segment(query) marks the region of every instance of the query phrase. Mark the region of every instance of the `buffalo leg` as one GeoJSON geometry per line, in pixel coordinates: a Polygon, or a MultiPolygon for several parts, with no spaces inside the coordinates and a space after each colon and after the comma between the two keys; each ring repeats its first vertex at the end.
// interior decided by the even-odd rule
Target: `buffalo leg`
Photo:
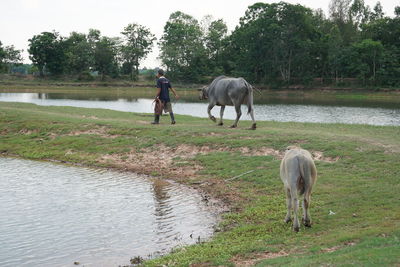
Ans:
{"type": "Polygon", "coordinates": [[[306,227],[311,227],[311,218],[309,213],[310,195],[310,190],[308,190],[304,193],[303,206],[303,222],[306,227]]]}
{"type": "Polygon", "coordinates": [[[250,129],[255,130],[256,128],[256,123],[254,117],[254,110],[252,109],[251,108],[250,115],[253,123],[250,129]]]}
{"type": "Polygon", "coordinates": [[[300,225],[298,217],[299,202],[298,197],[296,185],[294,184],[295,185],[291,185],[291,189],[290,189],[292,204],[294,213],[293,230],[296,232],[298,232],[300,228],[300,225]]]}
{"type": "Polygon", "coordinates": [[[292,203],[290,190],[287,187],[286,190],[286,200],[287,208],[287,212],[284,222],[287,223],[291,221],[291,213],[292,203]]]}
{"type": "Polygon", "coordinates": [[[235,108],[237,116],[235,121],[233,125],[232,124],[231,128],[236,128],[240,117],[241,117],[242,112],[241,111],[241,105],[239,104],[240,105],[235,105],[235,108]]]}
{"type": "Polygon", "coordinates": [[[224,104],[222,107],[221,105],[220,114],[220,121],[218,125],[218,126],[222,126],[223,124],[223,116],[225,108],[224,104]]]}
{"type": "Polygon", "coordinates": [[[216,119],[213,115],[212,117],[211,110],[215,105],[216,104],[210,103],[209,103],[207,111],[208,113],[209,118],[213,121],[216,122],[216,119]]]}

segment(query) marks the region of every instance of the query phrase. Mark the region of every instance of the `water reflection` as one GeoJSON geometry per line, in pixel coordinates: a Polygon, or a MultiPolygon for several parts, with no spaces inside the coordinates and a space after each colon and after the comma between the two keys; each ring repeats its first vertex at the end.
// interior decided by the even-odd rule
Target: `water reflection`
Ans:
{"type": "MultiPolygon", "coordinates": [[[[362,124],[379,125],[400,125],[400,111],[399,104],[395,102],[378,102],[359,100],[340,99],[321,96],[314,98],[305,97],[303,98],[296,94],[293,95],[287,94],[279,96],[258,96],[256,101],[255,108],[256,120],[262,121],[301,122],[332,123],[362,124]]],[[[0,93],[0,101],[19,102],[25,102],[41,105],[70,106],[92,108],[103,108],[121,111],[145,113],[152,113],[154,108],[152,99],[148,98],[140,98],[136,96],[120,96],[113,94],[101,97],[95,94],[93,96],[84,94],[48,93],[0,93]]],[[[182,99],[173,104],[174,112],[178,114],[190,115],[200,117],[207,117],[207,103],[203,102],[198,102],[193,94],[182,95],[182,99]]],[[[233,107],[226,107],[224,118],[229,119],[235,119],[236,115],[233,107]]],[[[242,120],[251,120],[247,114],[246,107],[242,105],[242,120]]],[[[217,106],[213,111],[214,115],[219,115],[219,109],[217,106]]]]}
{"type": "Polygon", "coordinates": [[[76,260],[85,266],[110,266],[127,265],[131,257],[140,256],[145,258],[149,255],[155,256],[166,252],[178,245],[196,243],[189,236],[193,233],[206,237],[211,236],[216,219],[207,207],[201,205],[201,197],[196,192],[179,185],[157,182],[135,175],[109,171],[70,167],[26,160],[0,158],[1,174],[0,181],[0,266],[72,266],[76,260]]]}
{"type": "Polygon", "coordinates": [[[173,217],[172,212],[173,208],[170,205],[170,197],[168,193],[170,189],[169,184],[161,180],[154,180],[152,184],[152,188],[154,193],[155,211],[156,219],[157,231],[156,238],[155,242],[159,244],[165,243],[166,240],[159,237],[167,235],[171,238],[175,238],[174,228],[174,224],[171,219],[173,217]]]}

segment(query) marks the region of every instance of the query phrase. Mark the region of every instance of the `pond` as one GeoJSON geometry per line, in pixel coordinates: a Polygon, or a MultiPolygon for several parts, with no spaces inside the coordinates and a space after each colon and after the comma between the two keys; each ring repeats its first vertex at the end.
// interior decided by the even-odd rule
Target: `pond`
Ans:
{"type": "Polygon", "coordinates": [[[79,262],[81,266],[117,266],[129,265],[131,258],[138,256],[145,258],[167,253],[174,247],[186,244],[192,244],[210,237],[217,220],[216,214],[207,206],[198,192],[183,186],[138,175],[100,169],[79,168],[56,164],[0,157],[1,174],[0,181],[0,266],[74,266],[74,262],[79,262]]]}
{"type": "MultiPolygon", "coordinates": [[[[255,112],[256,120],[263,121],[298,122],[329,123],[363,124],[376,125],[385,125],[400,126],[400,95],[387,96],[383,101],[380,97],[371,99],[365,94],[328,94],[318,93],[313,95],[301,93],[275,94],[265,92],[261,95],[255,94],[255,112]]],[[[152,113],[154,106],[149,96],[149,92],[145,92],[143,97],[126,94],[105,93],[99,94],[83,91],[78,93],[0,93],[0,101],[22,102],[33,103],[41,105],[70,106],[92,108],[102,108],[129,112],[152,113]]],[[[175,113],[200,117],[207,117],[207,103],[196,100],[197,93],[182,93],[182,98],[172,104],[175,113]]],[[[235,119],[236,115],[233,107],[226,107],[224,118],[229,119],[235,119]]],[[[242,104],[242,120],[250,120],[246,106],[242,104]]],[[[215,107],[212,111],[215,117],[219,117],[219,107],[215,107]]]]}

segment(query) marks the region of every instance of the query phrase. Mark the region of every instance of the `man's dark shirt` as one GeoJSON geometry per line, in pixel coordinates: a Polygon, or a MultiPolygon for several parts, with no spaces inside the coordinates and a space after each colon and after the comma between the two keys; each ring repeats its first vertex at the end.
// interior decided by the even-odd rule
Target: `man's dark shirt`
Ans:
{"type": "Polygon", "coordinates": [[[164,77],[160,77],[157,81],[157,88],[161,88],[160,94],[159,97],[163,102],[170,102],[169,91],[170,87],[171,89],[171,85],[169,81],[169,80],[164,77]]]}

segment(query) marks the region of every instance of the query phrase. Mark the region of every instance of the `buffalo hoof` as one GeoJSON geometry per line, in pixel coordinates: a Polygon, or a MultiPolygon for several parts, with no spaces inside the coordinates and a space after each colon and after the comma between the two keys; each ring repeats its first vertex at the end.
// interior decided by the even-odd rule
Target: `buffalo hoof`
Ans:
{"type": "Polygon", "coordinates": [[[253,125],[249,128],[247,129],[250,130],[256,130],[256,124],[251,124],[253,125]]]}
{"type": "Polygon", "coordinates": [[[287,223],[291,222],[292,221],[290,217],[289,218],[285,218],[284,222],[287,223]]]}
{"type": "Polygon", "coordinates": [[[298,232],[299,232],[300,228],[301,227],[296,226],[298,227],[293,227],[293,231],[298,232]]]}
{"type": "Polygon", "coordinates": [[[303,220],[303,223],[305,227],[311,228],[311,221],[309,220],[303,220]]]}
{"type": "Polygon", "coordinates": [[[223,126],[223,123],[221,122],[216,125],[218,126],[223,126]]]}
{"type": "Polygon", "coordinates": [[[211,119],[211,120],[215,122],[216,122],[216,118],[213,116],[209,118],[211,119]]]}
{"type": "Polygon", "coordinates": [[[236,125],[232,125],[232,126],[229,127],[231,128],[236,128],[237,126],[236,125]]]}

